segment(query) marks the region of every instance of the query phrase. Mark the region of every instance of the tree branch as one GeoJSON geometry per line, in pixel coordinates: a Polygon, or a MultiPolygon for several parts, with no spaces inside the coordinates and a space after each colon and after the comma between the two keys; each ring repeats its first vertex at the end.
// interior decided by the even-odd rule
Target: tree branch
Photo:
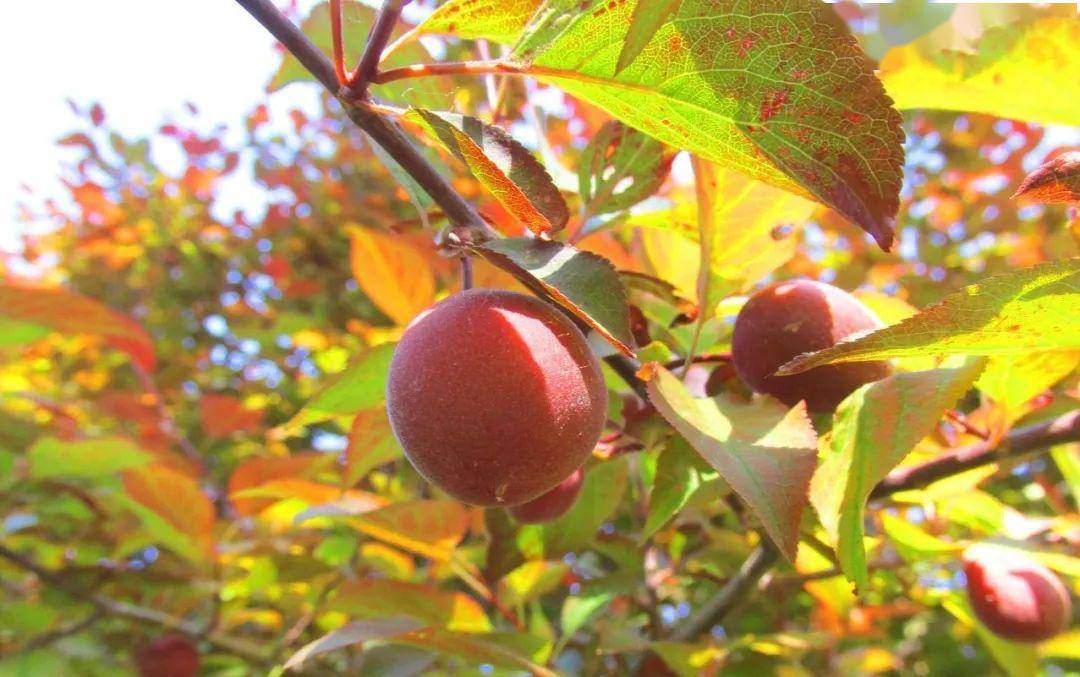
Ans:
{"type": "Polygon", "coordinates": [[[337,77],[332,63],[297,27],[284,16],[270,0],[235,0],[276,38],[289,52],[293,54],[312,75],[330,91],[336,95],[338,88],[337,77]]]}
{"type": "Polygon", "coordinates": [[[349,79],[344,60],[343,28],[342,23],[342,0],[330,0],[331,30],[332,36],[333,64],[337,80],[340,86],[348,83],[349,79]]]}
{"type": "Polygon", "coordinates": [[[349,90],[355,96],[364,98],[369,84],[375,75],[384,50],[385,49],[402,10],[409,0],[385,0],[372,28],[359,64],[349,79],[349,90]]]}
{"type": "Polygon", "coordinates": [[[221,649],[260,665],[269,665],[269,659],[257,646],[242,640],[217,633],[204,634],[199,624],[181,619],[155,609],[143,607],[120,601],[74,587],[57,574],[40,566],[27,557],[0,544],[0,556],[22,569],[34,574],[40,581],[74,599],[90,604],[102,614],[125,618],[163,627],[207,642],[221,649]]]}
{"type": "Polygon", "coordinates": [[[633,389],[635,393],[647,403],[649,399],[645,383],[637,377],[637,372],[640,366],[636,361],[622,355],[611,355],[604,358],[605,362],[633,389]]]}

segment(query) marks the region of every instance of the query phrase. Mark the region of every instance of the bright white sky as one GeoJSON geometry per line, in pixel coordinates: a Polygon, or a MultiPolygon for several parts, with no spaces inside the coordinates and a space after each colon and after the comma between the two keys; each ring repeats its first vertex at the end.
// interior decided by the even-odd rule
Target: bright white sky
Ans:
{"type": "MultiPolygon", "coordinates": [[[[96,100],[103,105],[110,123],[127,135],[148,134],[171,115],[181,118],[184,102],[191,101],[200,109],[199,119],[209,127],[222,123],[239,130],[244,117],[265,95],[264,86],[278,63],[271,36],[232,0],[185,0],[168,3],[151,0],[49,0],[21,0],[8,8],[0,25],[0,62],[3,66],[4,102],[0,118],[0,248],[13,249],[16,242],[16,205],[25,183],[43,195],[59,193],[58,174],[63,151],[54,144],[77,123],[64,99],[71,98],[83,105],[96,100]]],[[[311,99],[313,88],[294,87],[288,98],[311,99]]],[[[305,9],[315,3],[311,0],[298,3],[305,9]]]]}

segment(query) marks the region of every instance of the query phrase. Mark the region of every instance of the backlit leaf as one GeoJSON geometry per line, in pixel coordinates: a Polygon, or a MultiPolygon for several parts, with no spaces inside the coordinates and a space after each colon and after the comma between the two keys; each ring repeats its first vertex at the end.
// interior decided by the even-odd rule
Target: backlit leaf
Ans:
{"type": "Polygon", "coordinates": [[[902,157],[900,119],[872,71],[872,65],[830,6],[817,3],[794,3],[788,0],[714,2],[710,0],[683,0],[678,11],[657,30],[638,58],[616,75],[617,62],[632,22],[632,3],[611,3],[606,0],[573,3],[575,11],[568,15],[569,2],[564,0],[536,13],[513,54],[524,72],[601,107],[617,118],[663,142],[802,196],[810,196],[833,208],[872,234],[887,249],[893,238],[892,220],[898,207],[902,157]]]}
{"type": "Polygon", "coordinates": [[[451,113],[438,113],[414,107],[405,114],[405,118],[419,125],[435,140],[464,163],[476,179],[512,214],[536,235],[549,235],[562,229],[569,218],[569,211],[561,194],[544,167],[528,150],[499,127],[487,124],[475,118],[451,113]]]}
{"type": "Polygon", "coordinates": [[[502,44],[510,44],[516,40],[539,4],[541,0],[447,0],[415,29],[418,33],[442,33],[465,39],[485,39],[502,44]]]}
{"type": "Polygon", "coordinates": [[[251,409],[245,406],[241,399],[228,395],[215,393],[207,393],[200,398],[200,409],[203,428],[207,435],[216,438],[226,437],[237,432],[253,432],[261,428],[264,411],[260,409],[251,409]]]}
{"type": "Polygon", "coordinates": [[[828,448],[822,450],[822,461],[811,483],[810,498],[826,531],[836,543],[841,568],[861,591],[867,586],[868,576],[864,543],[863,519],[866,502],[875,485],[912,450],[921,439],[931,432],[945,410],[953,406],[969,388],[983,367],[983,360],[969,360],[961,366],[928,371],[899,373],[862,387],[847,397],[838,407],[828,448]]]}
{"type": "Polygon", "coordinates": [[[931,354],[957,354],[988,355],[1026,353],[1041,350],[1080,350],[1080,313],[1075,312],[1080,305],[1080,259],[1064,259],[988,278],[945,297],[943,301],[904,321],[854,340],[842,342],[829,348],[797,357],[776,371],[782,375],[799,373],[826,364],[837,362],[862,361],[931,354]]]}
{"type": "Polygon", "coordinates": [[[434,276],[426,258],[414,245],[404,239],[385,232],[359,227],[350,227],[350,263],[353,275],[363,291],[381,311],[399,325],[406,325],[434,303],[436,290],[434,276]]]}
{"type": "Polygon", "coordinates": [[[346,370],[337,376],[335,380],[313,396],[301,410],[284,426],[285,430],[292,431],[302,426],[339,416],[348,416],[382,404],[385,400],[386,378],[394,348],[394,344],[384,344],[365,351],[355,358],[346,370]]]}
{"type": "Polygon", "coordinates": [[[370,640],[382,640],[405,634],[420,628],[422,624],[412,619],[400,617],[393,617],[352,622],[325,635],[301,648],[286,661],[284,668],[288,670],[299,666],[309,659],[328,652],[370,640]]]}
{"type": "Polygon", "coordinates": [[[234,495],[276,480],[305,477],[318,470],[332,465],[334,459],[331,455],[313,452],[280,457],[251,457],[239,464],[229,477],[228,490],[235,508],[240,515],[248,516],[255,515],[274,501],[257,498],[241,498],[234,495]]]}
{"type": "Polygon", "coordinates": [[[454,501],[444,500],[418,500],[392,504],[349,520],[347,524],[371,537],[420,555],[442,561],[449,560],[456,546],[464,536],[471,522],[470,512],[465,506],[454,501]]]}
{"type": "Polygon", "coordinates": [[[655,193],[667,178],[675,155],[657,140],[617,121],[608,121],[593,137],[582,153],[578,172],[579,192],[585,214],[590,216],[626,210],[655,193]]]}
{"type": "Polygon", "coordinates": [[[652,39],[657,31],[678,9],[683,0],[636,0],[631,18],[630,25],[616,64],[615,73],[619,73],[638,57],[652,39]]]}
{"type": "Polygon", "coordinates": [[[693,398],[682,382],[665,369],[654,363],[649,368],[647,388],[653,405],[743,499],[758,518],[772,540],[789,559],[794,559],[801,516],[807,501],[807,492],[816,462],[817,437],[802,403],[791,410],[772,400],[763,397],[750,404],[742,404],[726,398],[693,398]]]}
{"type": "Polygon", "coordinates": [[[881,516],[883,529],[892,544],[903,558],[912,562],[924,561],[929,558],[945,556],[955,559],[956,553],[965,548],[964,544],[947,541],[931,535],[918,526],[901,517],[882,512],[881,516]]]}
{"type": "Polygon", "coordinates": [[[110,477],[121,471],[141,466],[153,461],[153,455],[129,440],[114,437],[82,440],[61,440],[50,436],[37,440],[25,454],[30,465],[29,472],[30,477],[39,479],[57,477],[110,477]]]}
{"type": "Polygon", "coordinates": [[[1080,351],[1061,351],[1057,352],[1035,352],[992,356],[988,359],[986,368],[975,384],[978,389],[1006,409],[1012,420],[1023,413],[1022,406],[1064,378],[1080,365],[1080,351]]]}
{"type": "Polygon", "coordinates": [[[350,487],[354,485],[374,468],[399,458],[403,452],[391,429],[385,408],[380,407],[361,411],[357,413],[350,428],[348,445],[345,452],[345,464],[342,470],[342,478],[343,486],[350,487]]]}
{"type": "Polygon", "coordinates": [[[385,579],[365,579],[345,584],[327,605],[326,609],[344,612],[354,617],[371,619],[407,616],[415,619],[423,624],[468,632],[487,632],[493,629],[481,605],[465,593],[442,590],[429,586],[385,579]]]}
{"type": "Polygon", "coordinates": [[[554,301],[574,314],[624,354],[632,355],[633,338],[630,332],[629,314],[624,289],[616,271],[606,259],[559,242],[525,238],[507,238],[488,241],[475,249],[479,254],[496,266],[510,273],[535,292],[554,301]]]}
{"type": "Polygon", "coordinates": [[[935,49],[935,36],[930,34],[912,44],[890,50],[880,62],[880,78],[899,109],[935,109],[984,113],[1005,118],[1070,125],[1080,125],[1080,109],[1074,103],[1080,99],[1080,81],[1075,77],[1080,67],[1080,53],[1074,48],[1080,40],[1080,24],[1074,18],[1047,17],[1028,23],[1016,23],[988,28],[974,47],[976,54],[935,49]]]}
{"type": "Polygon", "coordinates": [[[639,538],[643,541],[650,537],[680,511],[703,484],[711,480],[716,479],[717,475],[690,446],[683,437],[674,436],[660,453],[649,498],[649,508],[645,525],[639,538]]]}
{"type": "Polygon", "coordinates": [[[1046,162],[1034,171],[1027,175],[1013,196],[1014,199],[1020,199],[1026,202],[1045,203],[1080,203],[1080,151],[1072,151],[1060,155],[1046,162]]]}
{"type": "Polygon", "coordinates": [[[1051,451],[1051,456],[1068,486],[1075,506],[1080,507],[1080,444],[1066,444],[1054,447],[1051,451]]]}
{"type": "Polygon", "coordinates": [[[204,494],[195,480],[168,467],[159,465],[146,465],[124,471],[123,484],[127,496],[159,519],[148,519],[146,513],[140,513],[140,517],[153,536],[162,538],[164,544],[174,549],[180,554],[197,561],[204,561],[211,556],[214,521],[214,507],[209,497],[204,494]]]}
{"type": "Polygon", "coordinates": [[[153,371],[156,361],[153,340],[139,324],[96,300],[59,288],[53,288],[10,280],[0,280],[0,318],[50,329],[59,333],[72,335],[85,334],[101,336],[113,347],[129,354],[132,359],[146,371],[153,371]]]}

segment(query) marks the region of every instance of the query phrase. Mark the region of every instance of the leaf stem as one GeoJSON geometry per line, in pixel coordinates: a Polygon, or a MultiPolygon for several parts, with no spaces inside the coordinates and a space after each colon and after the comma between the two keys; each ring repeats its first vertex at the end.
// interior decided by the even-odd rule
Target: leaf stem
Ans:
{"type": "Polygon", "coordinates": [[[342,7],[341,0],[330,0],[331,29],[333,50],[333,64],[338,83],[340,85],[346,85],[349,81],[344,60],[343,34],[342,21],[342,7]]]}
{"type": "Polygon", "coordinates": [[[382,84],[402,79],[446,75],[526,74],[525,68],[517,64],[500,60],[492,61],[472,61],[419,64],[384,70],[374,75],[372,82],[382,84]]]}

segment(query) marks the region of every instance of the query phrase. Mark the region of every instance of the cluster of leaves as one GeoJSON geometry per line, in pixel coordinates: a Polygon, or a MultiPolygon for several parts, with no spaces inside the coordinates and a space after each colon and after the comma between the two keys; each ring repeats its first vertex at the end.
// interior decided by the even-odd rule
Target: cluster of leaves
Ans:
{"type": "MultiPolygon", "coordinates": [[[[426,156],[504,237],[476,245],[476,286],[529,290],[563,307],[596,335],[595,348],[615,364],[646,365],[636,376],[605,366],[611,419],[571,513],[548,525],[517,525],[502,511],[473,509],[434,493],[402,457],[383,410],[386,371],[394,343],[413,316],[460,287],[456,263],[439,255],[432,239],[446,217],[393,159],[369,143],[330,96],[318,117],[256,105],[240,142],[201,128],[193,108],[151,138],[126,138],[97,106],[82,110],[86,127],[60,140],[74,154],[64,173],[70,199],[28,203],[23,218],[52,228],[0,263],[0,503],[3,551],[54,573],[47,582],[5,555],[0,674],[115,673],[132,668],[128,651],[172,625],[192,628],[210,670],[229,673],[280,666],[324,672],[630,672],[652,659],[681,675],[724,669],[747,675],[786,668],[839,673],[988,671],[992,663],[1014,676],[1079,659],[1075,632],[1034,648],[1004,642],[977,624],[961,595],[957,553],[983,539],[1031,553],[1075,586],[1080,465],[1075,442],[1005,473],[995,462],[883,497],[873,490],[890,472],[958,449],[997,446],[1013,430],[1075,411],[1080,394],[1080,227],[1068,207],[1009,200],[1011,188],[1044,202],[1077,202],[1075,155],[1062,154],[1021,186],[1032,159],[1046,156],[1047,123],[1079,126],[1075,15],[1048,9],[929,11],[910,1],[876,10],[840,5],[862,46],[828,5],[791,2],[448,0],[399,40],[383,69],[432,61],[417,35],[454,37],[437,43],[446,61],[471,60],[504,44],[503,76],[389,79],[371,89],[424,145],[426,156]],[[858,390],[830,417],[749,394],[726,362],[733,320],[749,289],[791,275],[824,279],[855,292],[889,328],[788,364],[789,372],[841,360],[894,359],[896,375],[858,390]],[[763,542],[782,559],[735,615],[696,634],[698,617],[763,542]],[[263,208],[227,214],[225,187],[238,185],[263,208]],[[154,160],[166,146],[185,160],[181,172],[168,172],[154,160]],[[533,137],[543,163],[519,140],[533,137]],[[863,51],[880,59],[880,80],[863,51]]],[[[330,52],[331,9],[323,3],[301,25],[306,35],[330,52]]],[[[374,12],[346,2],[346,45],[362,45],[374,12]]],[[[311,79],[294,57],[285,56],[270,90],[311,79]]]]}

